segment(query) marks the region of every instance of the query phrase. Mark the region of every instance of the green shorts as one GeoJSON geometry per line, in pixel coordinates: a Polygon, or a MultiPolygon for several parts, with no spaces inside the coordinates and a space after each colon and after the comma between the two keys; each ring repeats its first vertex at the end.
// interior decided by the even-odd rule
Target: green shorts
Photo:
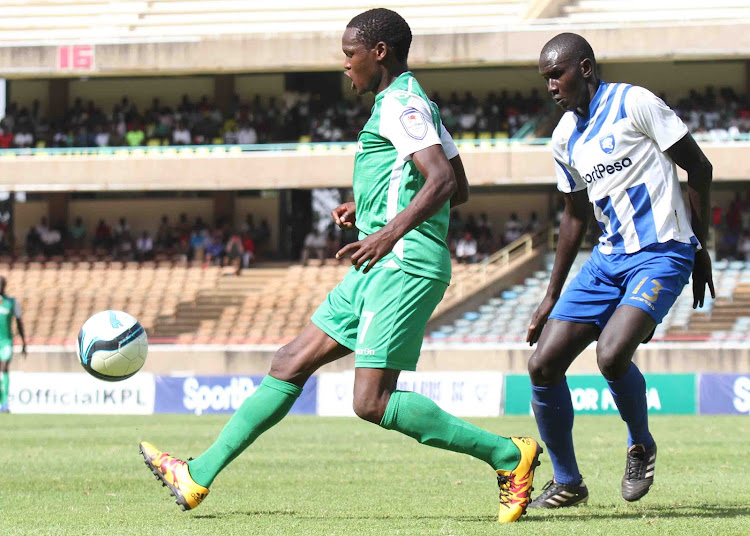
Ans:
{"type": "Polygon", "coordinates": [[[312,316],[312,322],[340,344],[355,352],[355,366],[363,368],[383,368],[414,371],[416,367],[427,323],[434,310],[441,300],[447,288],[447,283],[436,280],[409,274],[398,268],[376,267],[367,274],[352,268],[340,283],[330,293],[312,316]]]}
{"type": "Polygon", "coordinates": [[[12,342],[0,342],[0,362],[7,362],[11,360],[13,356],[13,346],[12,342]]]}

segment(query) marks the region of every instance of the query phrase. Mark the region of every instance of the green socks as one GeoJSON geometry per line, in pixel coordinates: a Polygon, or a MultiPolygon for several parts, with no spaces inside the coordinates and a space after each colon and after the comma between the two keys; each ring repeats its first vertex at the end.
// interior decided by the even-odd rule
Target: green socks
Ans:
{"type": "Polygon", "coordinates": [[[386,411],[380,424],[384,428],[397,431],[415,439],[422,444],[469,455],[486,462],[495,470],[513,470],[520,460],[520,451],[510,439],[487,432],[444,411],[430,399],[417,393],[404,391],[394,391],[391,396],[386,411]]]}
{"type": "Polygon", "coordinates": [[[0,384],[0,405],[4,405],[8,403],[9,387],[9,372],[3,372],[1,376],[0,384]]]}
{"type": "Polygon", "coordinates": [[[196,459],[188,461],[188,466],[192,480],[205,487],[209,487],[220,472],[264,432],[276,424],[287,414],[302,391],[300,387],[267,375],[253,394],[246,399],[224,427],[215,443],[196,459]]]}

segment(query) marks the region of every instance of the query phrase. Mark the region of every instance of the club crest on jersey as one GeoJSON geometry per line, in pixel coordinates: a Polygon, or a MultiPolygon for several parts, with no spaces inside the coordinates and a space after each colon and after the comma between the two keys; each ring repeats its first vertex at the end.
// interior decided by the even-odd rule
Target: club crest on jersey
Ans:
{"type": "Polygon", "coordinates": [[[420,140],[424,139],[427,132],[427,121],[423,114],[413,108],[408,108],[400,115],[400,120],[405,130],[410,137],[420,140]]]}
{"type": "Polygon", "coordinates": [[[599,139],[600,146],[604,153],[611,154],[614,150],[615,146],[615,142],[614,135],[610,133],[610,135],[603,137],[599,139]]]}

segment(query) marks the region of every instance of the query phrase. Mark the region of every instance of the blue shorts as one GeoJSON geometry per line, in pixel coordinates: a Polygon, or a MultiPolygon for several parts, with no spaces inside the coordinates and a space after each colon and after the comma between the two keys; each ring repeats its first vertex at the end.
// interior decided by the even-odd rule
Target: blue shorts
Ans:
{"type": "Polygon", "coordinates": [[[603,255],[596,247],[592,255],[569,285],[553,309],[549,318],[581,323],[595,323],[601,331],[619,306],[628,305],[639,308],[647,312],[658,326],[688,282],[694,265],[695,246],[674,241],[649,245],[636,253],[603,255]]]}

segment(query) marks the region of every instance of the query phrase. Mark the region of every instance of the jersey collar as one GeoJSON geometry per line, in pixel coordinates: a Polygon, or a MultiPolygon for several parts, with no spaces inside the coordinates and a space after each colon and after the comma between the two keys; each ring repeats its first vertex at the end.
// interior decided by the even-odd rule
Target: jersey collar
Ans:
{"type": "Polygon", "coordinates": [[[609,84],[601,80],[599,81],[599,86],[589,105],[589,113],[587,118],[580,116],[577,111],[574,111],[577,121],[579,129],[588,127],[588,123],[594,115],[600,104],[602,98],[609,84]]]}
{"type": "Polygon", "coordinates": [[[413,76],[411,71],[405,71],[398,76],[385,90],[376,95],[375,101],[382,99],[387,93],[391,92],[401,78],[411,77],[413,76]]]}

